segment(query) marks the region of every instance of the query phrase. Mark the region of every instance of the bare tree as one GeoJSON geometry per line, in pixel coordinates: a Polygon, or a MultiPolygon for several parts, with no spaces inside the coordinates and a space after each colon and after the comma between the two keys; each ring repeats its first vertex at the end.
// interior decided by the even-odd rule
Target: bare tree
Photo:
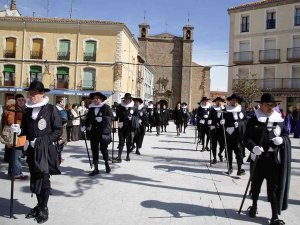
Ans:
{"type": "Polygon", "coordinates": [[[259,81],[259,79],[257,79],[257,74],[250,74],[249,77],[251,78],[249,78],[245,76],[240,77],[242,76],[237,75],[238,79],[235,79],[233,83],[233,91],[234,93],[238,93],[243,98],[245,102],[246,108],[251,107],[251,104],[256,98],[257,97],[261,95],[261,89],[259,81]]]}

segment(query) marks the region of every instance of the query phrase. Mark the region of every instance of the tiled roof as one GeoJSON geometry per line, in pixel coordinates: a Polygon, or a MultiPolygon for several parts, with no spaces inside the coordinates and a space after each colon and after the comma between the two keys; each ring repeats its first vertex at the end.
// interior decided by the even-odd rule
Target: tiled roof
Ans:
{"type": "Polygon", "coordinates": [[[103,25],[124,25],[124,23],[111,21],[97,20],[84,20],[78,19],[58,18],[50,18],[30,17],[11,17],[8,16],[4,17],[0,17],[0,21],[4,21],[21,22],[43,23],[58,23],[77,24],[84,24],[103,25]]]}
{"type": "Polygon", "coordinates": [[[162,38],[176,38],[178,37],[174,35],[166,32],[164,33],[163,33],[156,35],[150,36],[148,37],[162,38]]]}
{"type": "Polygon", "coordinates": [[[232,7],[228,9],[228,13],[229,12],[233,10],[239,9],[243,9],[254,8],[267,5],[272,3],[285,2],[288,0],[261,0],[259,1],[253,2],[244,4],[237,6],[232,7]]]}

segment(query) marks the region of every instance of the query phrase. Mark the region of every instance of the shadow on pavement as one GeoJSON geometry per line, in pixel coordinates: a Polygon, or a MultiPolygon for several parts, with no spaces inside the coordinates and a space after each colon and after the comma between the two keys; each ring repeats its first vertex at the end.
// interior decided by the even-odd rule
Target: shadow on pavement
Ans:
{"type": "Polygon", "coordinates": [[[194,142],[180,141],[179,139],[178,141],[174,140],[159,140],[159,142],[168,142],[166,143],[172,142],[181,143],[194,144],[194,142]]]}
{"type": "MultiPolygon", "coordinates": [[[[228,218],[236,220],[245,221],[257,222],[259,224],[268,224],[268,219],[263,217],[249,218],[248,216],[236,214],[238,213],[235,210],[231,209],[225,209],[227,210],[221,209],[213,208],[196,205],[180,203],[171,203],[163,202],[155,200],[149,200],[141,202],[141,205],[146,208],[153,208],[163,210],[171,214],[173,217],[178,218],[187,217],[180,214],[182,213],[187,214],[195,216],[214,216],[228,218]],[[227,215],[230,214],[230,217],[227,215]]],[[[151,218],[164,218],[162,217],[148,217],[151,218]]]]}
{"type": "MultiPolygon", "coordinates": [[[[1,198],[0,196],[0,217],[10,218],[10,199],[1,198]]],[[[22,215],[23,213],[24,217],[29,212],[31,208],[28,207],[21,203],[16,199],[14,199],[14,209],[13,214],[22,215]]]]}
{"type": "Polygon", "coordinates": [[[174,151],[178,150],[183,151],[195,151],[195,149],[189,149],[179,148],[171,147],[173,148],[161,147],[152,147],[152,149],[157,149],[168,150],[173,151],[174,149],[174,151]]]}

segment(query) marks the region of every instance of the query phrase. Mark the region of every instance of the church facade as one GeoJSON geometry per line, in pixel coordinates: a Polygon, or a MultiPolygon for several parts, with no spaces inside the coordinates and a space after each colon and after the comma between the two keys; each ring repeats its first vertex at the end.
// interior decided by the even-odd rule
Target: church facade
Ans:
{"type": "Polygon", "coordinates": [[[148,23],[145,22],[139,25],[139,36],[138,40],[140,45],[139,54],[143,56],[150,65],[155,68],[154,81],[154,89],[153,93],[155,102],[163,102],[167,103],[169,108],[174,108],[177,102],[186,102],[191,110],[197,106],[197,104],[203,96],[210,96],[209,86],[210,88],[210,67],[207,67],[199,65],[192,60],[193,38],[193,31],[194,27],[189,24],[183,27],[183,36],[181,37],[176,36],[169,33],[164,33],[151,36],[149,33],[150,27],[148,23]]]}

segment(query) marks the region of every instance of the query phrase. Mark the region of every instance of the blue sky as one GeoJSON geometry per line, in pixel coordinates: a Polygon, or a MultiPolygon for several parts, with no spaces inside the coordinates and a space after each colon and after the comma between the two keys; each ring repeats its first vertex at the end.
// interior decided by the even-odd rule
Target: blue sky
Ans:
{"type": "MultiPolygon", "coordinates": [[[[182,36],[182,27],[187,23],[188,13],[190,16],[190,22],[194,27],[194,38],[193,61],[202,65],[228,64],[229,22],[229,17],[227,13],[228,8],[234,6],[254,1],[256,0],[152,0],[148,1],[140,0],[73,0],[73,7],[72,18],[85,19],[111,20],[125,23],[136,37],[138,36],[138,24],[143,22],[144,12],[146,10],[146,20],[150,26],[150,35],[162,33],[166,31],[177,36],[182,36]]],[[[17,7],[23,16],[32,16],[34,11],[36,17],[47,17],[47,5],[48,0],[17,0],[17,7]]],[[[49,0],[48,17],[70,18],[71,0],[49,0]]],[[[227,90],[227,67],[213,67],[211,71],[211,90],[227,90]]],[[[4,9],[4,5],[10,2],[10,0],[0,0],[0,6],[4,9]]]]}

